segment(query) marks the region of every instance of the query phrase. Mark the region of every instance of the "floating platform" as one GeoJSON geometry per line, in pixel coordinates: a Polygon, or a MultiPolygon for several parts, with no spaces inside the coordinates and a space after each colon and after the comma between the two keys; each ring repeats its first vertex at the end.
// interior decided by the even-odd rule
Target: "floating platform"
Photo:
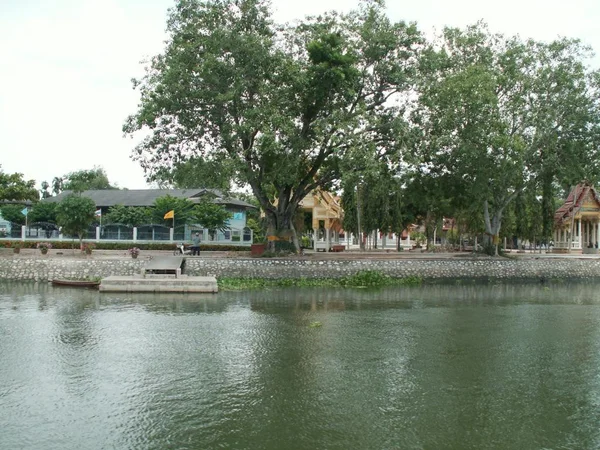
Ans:
{"type": "Polygon", "coordinates": [[[136,292],[175,293],[218,293],[218,287],[216,277],[207,277],[179,275],[176,277],[161,274],[161,275],[110,276],[102,279],[99,288],[101,292],[127,292],[132,293],[136,292]]]}

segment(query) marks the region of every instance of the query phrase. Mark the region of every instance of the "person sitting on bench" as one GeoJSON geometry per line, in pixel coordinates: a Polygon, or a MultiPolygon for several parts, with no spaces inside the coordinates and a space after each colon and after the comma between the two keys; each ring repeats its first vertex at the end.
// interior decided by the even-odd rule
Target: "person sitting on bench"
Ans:
{"type": "Polygon", "coordinates": [[[192,252],[192,256],[198,255],[199,257],[200,253],[200,243],[201,241],[199,233],[196,233],[194,237],[192,239],[192,244],[191,248],[192,252]]]}

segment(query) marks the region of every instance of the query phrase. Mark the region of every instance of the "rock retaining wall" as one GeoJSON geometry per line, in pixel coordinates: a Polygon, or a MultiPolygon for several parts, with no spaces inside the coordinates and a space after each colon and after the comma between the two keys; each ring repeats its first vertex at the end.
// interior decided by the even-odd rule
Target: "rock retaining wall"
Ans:
{"type": "MultiPolygon", "coordinates": [[[[322,261],[274,259],[249,259],[187,258],[184,273],[191,275],[213,275],[219,277],[294,278],[337,277],[351,275],[364,270],[374,270],[399,278],[415,276],[425,279],[481,278],[492,279],[500,279],[537,278],[541,279],[562,278],[589,278],[600,277],[600,260],[589,259],[555,258],[526,259],[514,260],[506,259],[498,260],[494,259],[384,260],[326,260],[322,261]]],[[[111,275],[131,275],[139,272],[146,262],[142,259],[134,260],[129,258],[105,260],[101,259],[73,260],[54,258],[40,259],[15,258],[0,259],[0,279],[45,281],[54,278],[74,278],[103,277],[111,275]]]]}

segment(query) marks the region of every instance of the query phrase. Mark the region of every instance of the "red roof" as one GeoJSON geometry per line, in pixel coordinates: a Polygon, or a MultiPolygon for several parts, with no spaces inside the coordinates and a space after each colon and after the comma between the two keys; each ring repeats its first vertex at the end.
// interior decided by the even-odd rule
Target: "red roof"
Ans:
{"type": "Polygon", "coordinates": [[[578,184],[570,193],[563,205],[555,212],[555,223],[560,224],[569,219],[570,219],[573,213],[576,214],[581,207],[585,198],[586,198],[589,193],[596,202],[600,205],[600,200],[594,187],[589,184],[578,184]]]}

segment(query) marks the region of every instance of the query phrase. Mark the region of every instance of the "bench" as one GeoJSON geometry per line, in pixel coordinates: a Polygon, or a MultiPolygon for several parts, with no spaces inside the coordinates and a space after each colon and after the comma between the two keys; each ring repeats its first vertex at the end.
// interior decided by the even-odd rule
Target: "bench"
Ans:
{"type": "Polygon", "coordinates": [[[182,271],[181,268],[184,261],[184,257],[170,256],[164,257],[163,255],[148,262],[142,270],[141,275],[145,277],[148,274],[173,275],[177,278],[181,276],[182,271]]]}

